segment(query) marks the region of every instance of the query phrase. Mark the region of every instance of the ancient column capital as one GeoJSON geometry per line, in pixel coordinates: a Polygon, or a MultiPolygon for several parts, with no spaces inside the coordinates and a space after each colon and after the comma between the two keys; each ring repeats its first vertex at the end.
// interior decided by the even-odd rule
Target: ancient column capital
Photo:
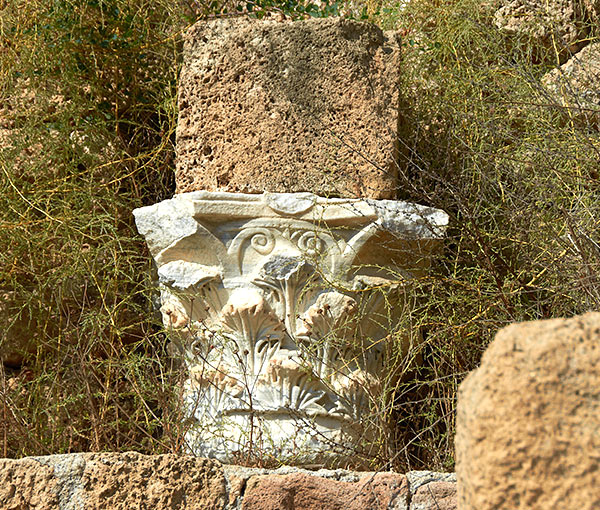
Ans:
{"type": "Polygon", "coordinates": [[[352,455],[368,437],[366,419],[372,400],[377,398],[385,368],[386,340],[400,320],[406,282],[427,270],[432,252],[447,226],[448,216],[440,210],[405,202],[385,200],[324,198],[308,193],[266,193],[259,195],[199,191],[177,195],[172,199],[134,211],[138,229],[145,238],[158,267],[163,320],[186,363],[189,374],[185,390],[187,413],[196,420],[187,435],[190,452],[233,463],[250,450],[298,464],[334,464],[352,455]]]}

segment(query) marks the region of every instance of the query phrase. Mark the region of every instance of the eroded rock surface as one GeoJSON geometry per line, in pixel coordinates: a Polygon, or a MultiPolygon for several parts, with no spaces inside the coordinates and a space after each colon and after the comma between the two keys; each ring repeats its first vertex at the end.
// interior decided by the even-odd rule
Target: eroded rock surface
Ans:
{"type": "Polygon", "coordinates": [[[431,482],[417,489],[411,500],[410,510],[456,510],[457,506],[457,499],[456,482],[451,482],[438,481],[431,482]]]}
{"type": "Polygon", "coordinates": [[[26,458],[17,460],[0,458],[0,508],[7,510],[78,510],[87,509],[128,510],[133,508],[159,510],[165,509],[198,510],[222,510],[226,502],[226,486],[224,474],[220,464],[210,460],[189,456],[167,455],[147,456],[133,452],[125,453],[89,453],[26,458]]]}
{"type": "Polygon", "coordinates": [[[512,325],[500,331],[484,355],[480,367],[466,378],[459,390],[456,442],[459,507],[463,510],[546,510],[550,508],[589,510],[600,508],[600,321],[600,313],[592,313],[571,319],[557,319],[512,325]]]}
{"type": "Polygon", "coordinates": [[[587,43],[587,38],[592,23],[597,23],[600,12],[600,2],[596,0],[550,0],[546,1],[536,0],[503,0],[495,15],[495,23],[497,27],[507,32],[527,36],[553,49],[560,54],[577,51],[587,43]]]}
{"type": "Polygon", "coordinates": [[[386,510],[391,508],[408,509],[408,485],[404,475],[389,473],[366,474],[357,482],[339,481],[312,476],[302,473],[286,475],[253,476],[248,482],[241,510],[386,510]]]}
{"type": "Polygon", "coordinates": [[[428,471],[413,471],[406,474],[411,494],[409,510],[456,510],[457,502],[456,477],[454,473],[439,473],[428,471]]]}
{"type": "Polygon", "coordinates": [[[84,510],[112,509],[187,510],[309,510],[457,510],[449,503],[455,490],[454,474],[423,471],[411,472],[406,475],[388,472],[359,472],[340,469],[313,471],[287,466],[274,470],[220,464],[206,459],[175,455],[148,456],[130,452],[126,453],[92,453],[59,455],[18,459],[0,459],[0,509],[5,510],[84,510]],[[427,497],[420,495],[426,490],[427,497]]]}
{"type": "Polygon", "coordinates": [[[588,45],[558,68],[551,71],[543,77],[542,82],[553,98],[561,106],[567,107],[566,114],[570,117],[584,118],[597,123],[600,117],[600,89],[598,85],[600,77],[600,42],[588,45]]]}
{"type": "Polygon", "coordinates": [[[184,63],[180,78],[176,181],[178,193],[200,190],[256,193],[265,192],[312,192],[325,196],[392,198],[395,193],[397,125],[398,116],[399,40],[394,36],[387,37],[374,25],[337,18],[307,20],[292,22],[262,21],[239,18],[196,23],[187,33],[184,48],[184,63]]]}
{"type": "Polygon", "coordinates": [[[54,476],[54,471],[52,467],[41,463],[35,459],[28,458],[19,460],[5,459],[0,459],[0,508],[11,510],[33,509],[38,510],[52,510],[58,508],[59,498],[56,488],[58,480],[54,476]]]}

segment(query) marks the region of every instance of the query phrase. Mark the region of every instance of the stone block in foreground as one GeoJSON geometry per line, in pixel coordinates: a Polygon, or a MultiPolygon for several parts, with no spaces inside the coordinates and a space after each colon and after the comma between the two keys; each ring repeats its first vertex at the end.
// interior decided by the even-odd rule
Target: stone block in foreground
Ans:
{"type": "Polygon", "coordinates": [[[484,355],[481,365],[462,384],[459,392],[456,443],[459,508],[463,510],[546,510],[550,508],[589,510],[600,508],[600,313],[592,313],[571,319],[557,319],[512,325],[500,331],[484,355]]]}
{"type": "Polygon", "coordinates": [[[244,510],[448,510],[456,510],[456,479],[454,473],[439,473],[428,471],[411,471],[405,475],[391,472],[360,472],[341,469],[310,471],[300,468],[285,466],[275,470],[232,466],[223,467],[230,486],[229,508],[240,508],[244,510]]]}
{"type": "Polygon", "coordinates": [[[266,192],[311,192],[325,196],[393,198],[396,186],[396,158],[400,45],[395,36],[387,37],[375,25],[337,18],[282,22],[238,18],[196,23],[185,36],[184,61],[179,84],[179,117],[177,129],[176,185],[178,193],[200,190],[257,193],[266,192]]]}
{"type": "Polygon", "coordinates": [[[454,474],[412,471],[406,475],[389,472],[358,472],[339,469],[312,471],[286,466],[273,470],[235,466],[222,466],[217,462],[175,454],[148,456],[133,452],[114,453],[81,453],[12,459],[0,459],[0,509],[5,510],[123,510],[137,509],[158,510],[395,510],[456,510],[456,506],[446,506],[447,495],[455,489],[454,474]],[[435,495],[424,507],[418,493],[427,488],[432,488],[429,493],[435,495]],[[445,487],[443,494],[435,487],[441,484],[445,487]]]}
{"type": "Polygon", "coordinates": [[[282,509],[307,510],[386,510],[390,508],[408,509],[408,487],[405,475],[390,473],[368,473],[355,482],[340,481],[312,476],[305,473],[296,473],[287,475],[271,475],[252,477],[247,484],[242,507],[243,510],[278,510],[282,509]]]}
{"type": "Polygon", "coordinates": [[[182,510],[222,510],[226,503],[226,479],[219,463],[206,459],[171,454],[148,456],[133,452],[123,453],[81,453],[19,459],[0,459],[0,508],[8,510],[98,510],[102,509],[111,510],[146,509],[159,510],[175,509],[182,510]]]}

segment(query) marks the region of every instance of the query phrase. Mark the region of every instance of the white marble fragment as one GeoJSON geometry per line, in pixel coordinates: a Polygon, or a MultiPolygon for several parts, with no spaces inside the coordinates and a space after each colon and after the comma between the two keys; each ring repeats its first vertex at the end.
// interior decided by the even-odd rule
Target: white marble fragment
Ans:
{"type": "Polygon", "coordinates": [[[386,338],[397,329],[405,303],[406,280],[425,273],[433,250],[447,227],[448,217],[443,211],[405,202],[325,198],[309,193],[255,195],[202,191],[177,195],[172,199],[133,211],[139,231],[146,239],[158,267],[163,318],[186,363],[189,375],[184,390],[186,412],[194,421],[186,437],[191,452],[231,463],[250,452],[303,465],[336,465],[363,447],[370,438],[369,419],[365,419],[379,394],[386,374],[386,338]]]}

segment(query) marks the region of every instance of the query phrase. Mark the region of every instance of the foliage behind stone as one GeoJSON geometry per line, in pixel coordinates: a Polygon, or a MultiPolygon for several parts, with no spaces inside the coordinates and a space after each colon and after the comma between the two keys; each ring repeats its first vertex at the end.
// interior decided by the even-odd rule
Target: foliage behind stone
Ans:
{"type": "MultiPolygon", "coordinates": [[[[269,3],[238,5],[162,2],[80,0],[72,2],[9,2],[2,8],[1,138],[0,278],[2,327],[0,349],[5,362],[0,390],[0,454],[11,457],[85,450],[94,451],[136,449],[147,453],[180,451],[185,424],[178,413],[177,372],[169,363],[165,337],[153,315],[150,259],[133,228],[131,209],[167,198],[173,193],[175,98],[182,29],[197,19],[250,10],[261,16],[269,12],[291,16],[345,12],[360,18],[364,13],[384,27],[400,30],[404,54],[400,108],[399,197],[446,210],[451,216],[451,235],[430,276],[412,283],[419,306],[404,318],[407,327],[424,335],[424,346],[411,354],[416,362],[395,389],[395,397],[380,413],[393,427],[373,466],[452,468],[455,397],[459,382],[476,364],[495,331],[511,322],[577,314],[598,307],[599,137],[594,115],[574,115],[568,86],[556,97],[541,84],[541,77],[566,59],[563,52],[518,33],[503,32],[495,24],[496,5],[466,0],[447,2],[416,0],[405,6],[387,3],[306,5],[269,3]]],[[[591,25],[583,42],[597,40],[591,25]]]]}

